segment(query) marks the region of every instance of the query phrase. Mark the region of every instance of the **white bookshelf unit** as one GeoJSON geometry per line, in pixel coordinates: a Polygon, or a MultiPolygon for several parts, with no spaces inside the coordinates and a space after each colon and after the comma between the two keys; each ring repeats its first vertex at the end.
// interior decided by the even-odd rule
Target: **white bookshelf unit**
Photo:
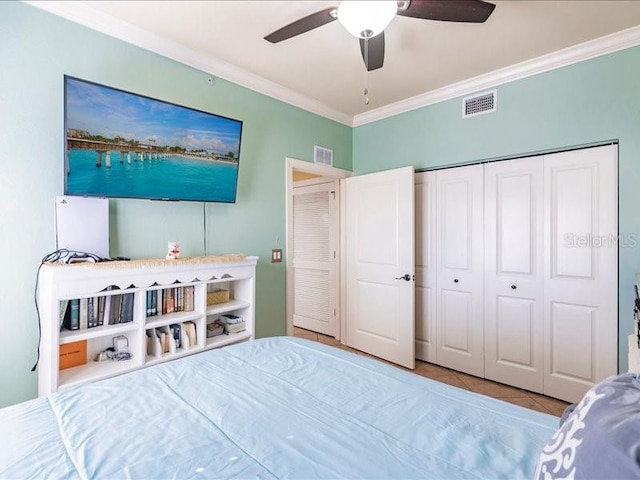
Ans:
{"type": "MultiPolygon", "coordinates": [[[[41,266],[38,279],[38,302],[41,326],[40,356],[38,386],[40,396],[74,385],[110,377],[147,366],[218,347],[254,338],[255,312],[255,271],[258,258],[254,256],[229,255],[185,258],[173,260],[142,260],[68,264],[46,263],[41,266]],[[133,313],[126,323],[108,324],[107,314],[101,326],[71,330],[62,327],[61,308],[73,300],[93,299],[97,303],[101,297],[106,297],[102,303],[113,304],[113,296],[133,293],[133,313]],[[149,348],[147,337],[155,331],[169,330],[171,325],[179,325],[183,333],[185,322],[192,322],[196,332],[194,345],[184,341],[179,342],[181,346],[173,344],[170,352],[165,353],[149,348]],[[157,310],[155,315],[150,316],[149,299],[159,297],[162,291],[192,292],[192,301],[180,302],[184,310],[167,313],[157,310]],[[207,338],[207,325],[226,312],[242,317],[247,327],[244,331],[207,338]],[[86,345],[86,364],[60,370],[60,345],[75,343],[86,345]],[[114,337],[125,335],[132,358],[125,360],[113,360],[95,361],[96,355],[113,345],[114,337]],[[207,306],[207,292],[218,288],[229,290],[228,302],[207,306]]],[[[122,316],[115,321],[126,319],[122,316]]]]}

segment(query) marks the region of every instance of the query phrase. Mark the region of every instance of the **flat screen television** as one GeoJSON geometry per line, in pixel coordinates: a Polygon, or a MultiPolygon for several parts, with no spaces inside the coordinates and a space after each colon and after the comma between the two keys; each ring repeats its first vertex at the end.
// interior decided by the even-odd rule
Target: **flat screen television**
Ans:
{"type": "Polygon", "coordinates": [[[236,199],[242,129],[241,121],[170,103],[72,77],[64,76],[65,156],[64,191],[65,195],[144,199],[234,203],[236,199]]]}

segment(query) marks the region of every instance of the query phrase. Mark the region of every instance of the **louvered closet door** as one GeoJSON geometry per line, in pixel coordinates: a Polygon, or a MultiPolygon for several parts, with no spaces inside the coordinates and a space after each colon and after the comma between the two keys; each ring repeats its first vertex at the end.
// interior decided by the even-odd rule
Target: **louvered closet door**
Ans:
{"type": "Polygon", "coordinates": [[[433,363],[437,363],[436,334],[436,261],[435,257],[436,249],[436,235],[435,231],[436,221],[436,172],[423,172],[415,175],[415,200],[416,204],[415,217],[416,241],[415,249],[416,269],[415,303],[416,325],[416,358],[433,363]]]}
{"type": "Polygon", "coordinates": [[[436,201],[437,295],[437,315],[436,338],[438,364],[477,376],[484,377],[483,276],[483,165],[475,165],[436,171],[436,201]]]}
{"type": "Polygon", "coordinates": [[[485,377],[503,383],[538,392],[543,392],[543,162],[543,156],[485,164],[485,377]]]}
{"type": "Polygon", "coordinates": [[[617,373],[618,314],[617,309],[617,253],[617,146],[613,145],[547,155],[544,160],[545,248],[545,284],[544,289],[545,315],[544,394],[576,402],[595,383],[617,373]]]}
{"type": "Polygon", "coordinates": [[[337,227],[336,220],[335,182],[324,184],[293,188],[293,219],[292,223],[293,233],[292,259],[293,275],[293,324],[298,327],[335,337],[337,333],[335,303],[336,267],[334,238],[337,227]]]}

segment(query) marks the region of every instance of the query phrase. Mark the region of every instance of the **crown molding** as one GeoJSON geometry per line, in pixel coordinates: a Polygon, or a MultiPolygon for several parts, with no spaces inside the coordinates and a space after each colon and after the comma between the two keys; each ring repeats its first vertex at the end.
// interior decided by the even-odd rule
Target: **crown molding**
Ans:
{"type": "Polygon", "coordinates": [[[630,28],[523,62],[459,82],[387,105],[353,117],[352,127],[356,127],[377,121],[426,106],[477,92],[483,90],[566,66],[632,47],[640,45],[640,26],[630,28]]]}
{"type": "Polygon", "coordinates": [[[329,107],[313,99],[219,59],[197,52],[171,40],[165,38],[96,10],[81,2],[67,1],[44,1],[24,0],[24,3],[82,25],[86,27],[158,54],[278,100],[334,121],[350,126],[353,120],[352,116],[329,107]]]}
{"type": "Polygon", "coordinates": [[[224,79],[265,95],[348,126],[357,127],[430,105],[459,97],[566,66],[632,47],[640,45],[640,26],[634,27],[573,46],[523,62],[424,93],[354,116],[336,110],[320,102],[226,62],[187,48],[177,42],[172,41],[98,11],[81,2],[23,0],[25,3],[113,37],[224,79]]]}

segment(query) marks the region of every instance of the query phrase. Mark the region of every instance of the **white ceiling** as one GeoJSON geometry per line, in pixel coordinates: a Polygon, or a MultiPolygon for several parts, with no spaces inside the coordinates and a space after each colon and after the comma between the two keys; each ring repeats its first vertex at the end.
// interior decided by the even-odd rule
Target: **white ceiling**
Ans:
{"type": "MultiPolygon", "coordinates": [[[[337,21],[277,44],[266,42],[264,36],[293,21],[327,7],[338,5],[336,1],[150,1],[28,2],[81,23],[201,68],[212,74],[279,97],[345,123],[421,95],[589,41],[640,25],[640,1],[589,0],[585,1],[499,0],[491,17],[483,24],[465,24],[396,17],[385,30],[386,50],[384,68],[366,73],[357,41],[337,21]],[[363,91],[365,84],[369,89],[370,105],[365,105],[363,91]]],[[[640,43],[640,35],[633,35],[634,44],[640,43]]]]}

